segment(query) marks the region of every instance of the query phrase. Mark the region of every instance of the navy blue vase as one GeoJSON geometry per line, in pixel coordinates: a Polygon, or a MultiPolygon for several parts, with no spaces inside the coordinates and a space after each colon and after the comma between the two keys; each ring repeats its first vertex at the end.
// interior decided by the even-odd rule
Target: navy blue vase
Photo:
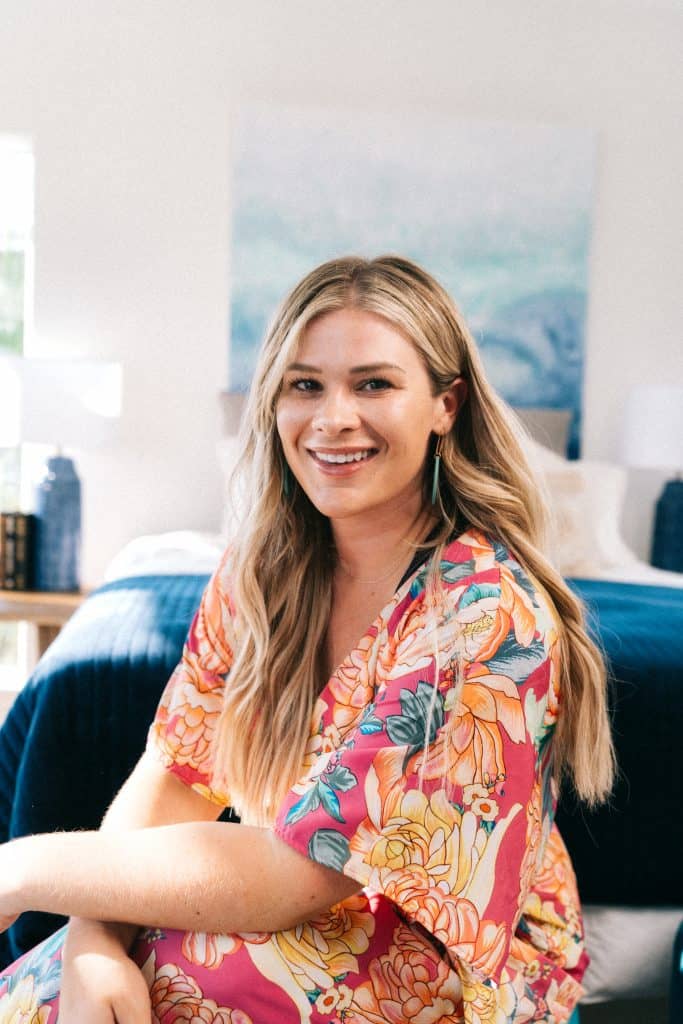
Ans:
{"type": "Polygon", "coordinates": [[[81,486],[72,460],[63,456],[54,456],[47,459],[45,475],[36,487],[35,502],[36,528],[36,546],[35,585],[37,590],[52,591],[78,591],[79,585],[81,527],[81,486]]]}
{"type": "Polygon", "coordinates": [[[654,566],[671,571],[683,573],[683,479],[673,479],[667,482],[657,503],[656,508],[651,561],[654,566]]]}

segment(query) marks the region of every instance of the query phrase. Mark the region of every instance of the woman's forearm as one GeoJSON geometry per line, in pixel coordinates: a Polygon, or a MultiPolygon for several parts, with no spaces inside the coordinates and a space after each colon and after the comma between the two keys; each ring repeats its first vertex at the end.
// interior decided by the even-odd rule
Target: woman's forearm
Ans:
{"type": "MultiPolygon", "coordinates": [[[[152,755],[144,754],[114,799],[106,814],[100,827],[102,832],[117,832],[188,821],[215,820],[222,809],[196,793],[170,773],[152,755]]],[[[65,958],[96,944],[108,946],[112,943],[127,953],[139,929],[139,925],[77,917],[72,915],[69,924],[65,958]]]]}
{"type": "Polygon", "coordinates": [[[273,931],[296,925],[358,890],[359,886],[336,872],[320,866],[290,848],[269,830],[215,822],[194,822],[132,831],[57,833],[21,838],[0,849],[0,892],[0,912],[12,913],[30,909],[111,922],[134,922],[140,925],[215,932],[273,931]]]}

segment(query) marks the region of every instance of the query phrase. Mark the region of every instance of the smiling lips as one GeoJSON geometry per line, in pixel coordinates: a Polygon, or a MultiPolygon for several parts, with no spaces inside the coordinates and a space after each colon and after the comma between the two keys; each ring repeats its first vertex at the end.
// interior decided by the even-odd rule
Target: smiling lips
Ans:
{"type": "Polygon", "coordinates": [[[308,450],[315,463],[324,471],[332,471],[336,473],[353,468],[362,463],[367,461],[378,452],[376,447],[353,451],[332,451],[308,450]]]}

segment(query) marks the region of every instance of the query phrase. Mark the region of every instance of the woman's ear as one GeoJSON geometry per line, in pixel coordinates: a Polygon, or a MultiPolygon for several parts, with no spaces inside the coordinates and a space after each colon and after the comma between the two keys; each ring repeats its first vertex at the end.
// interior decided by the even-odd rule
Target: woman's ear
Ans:
{"type": "Polygon", "coordinates": [[[456,377],[448,388],[438,396],[437,422],[435,426],[435,432],[444,434],[451,430],[459,411],[467,398],[468,387],[466,380],[462,377],[456,377]]]}

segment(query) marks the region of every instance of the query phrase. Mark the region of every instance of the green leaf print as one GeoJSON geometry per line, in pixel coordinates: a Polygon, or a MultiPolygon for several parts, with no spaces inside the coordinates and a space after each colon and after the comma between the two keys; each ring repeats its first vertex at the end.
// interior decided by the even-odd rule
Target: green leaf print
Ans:
{"type": "Polygon", "coordinates": [[[455,583],[471,575],[475,572],[475,563],[473,559],[460,563],[454,563],[442,560],[440,564],[440,571],[443,579],[449,583],[455,583]]]}
{"type": "Polygon", "coordinates": [[[533,601],[535,598],[535,590],[533,585],[526,573],[515,559],[511,556],[509,551],[499,542],[494,542],[493,547],[496,560],[507,567],[512,573],[516,581],[533,601]]]}
{"type": "Polygon", "coordinates": [[[346,792],[357,786],[357,778],[349,769],[342,765],[337,764],[332,771],[324,773],[324,777],[325,781],[333,790],[341,792],[346,792]]]}
{"type": "Polygon", "coordinates": [[[522,685],[533,671],[541,665],[546,658],[546,653],[543,643],[535,638],[528,647],[523,647],[516,638],[512,628],[492,658],[488,659],[486,664],[491,673],[507,676],[517,685],[522,685]]]}
{"type": "Polygon", "coordinates": [[[485,583],[477,584],[473,583],[466,589],[459,602],[459,607],[463,609],[476,602],[486,598],[500,598],[501,589],[499,584],[485,583]]]}
{"type": "Polygon", "coordinates": [[[316,810],[320,805],[321,801],[317,786],[313,786],[300,800],[293,804],[287,814],[285,821],[286,825],[294,824],[303,819],[307,814],[316,810]]]}
{"type": "Polygon", "coordinates": [[[350,852],[348,839],[340,832],[334,829],[318,829],[312,835],[309,841],[308,849],[309,857],[318,862],[341,872],[350,856],[350,852]]]}
{"type": "Polygon", "coordinates": [[[317,784],[318,791],[322,805],[329,815],[341,823],[346,822],[341,813],[339,799],[333,789],[320,779],[317,784]]]}
{"type": "MultiPolygon", "coordinates": [[[[386,722],[387,733],[392,742],[397,745],[423,746],[430,707],[433,695],[433,686],[425,681],[419,681],[416,693],[403,688],[400,693],[401,715],[388,716],[386,722]]],[[[444,724],[444,700],[442,695],[437,692],[429,729],[429,743],[434,741],[438,729],[444,724]]]]}

